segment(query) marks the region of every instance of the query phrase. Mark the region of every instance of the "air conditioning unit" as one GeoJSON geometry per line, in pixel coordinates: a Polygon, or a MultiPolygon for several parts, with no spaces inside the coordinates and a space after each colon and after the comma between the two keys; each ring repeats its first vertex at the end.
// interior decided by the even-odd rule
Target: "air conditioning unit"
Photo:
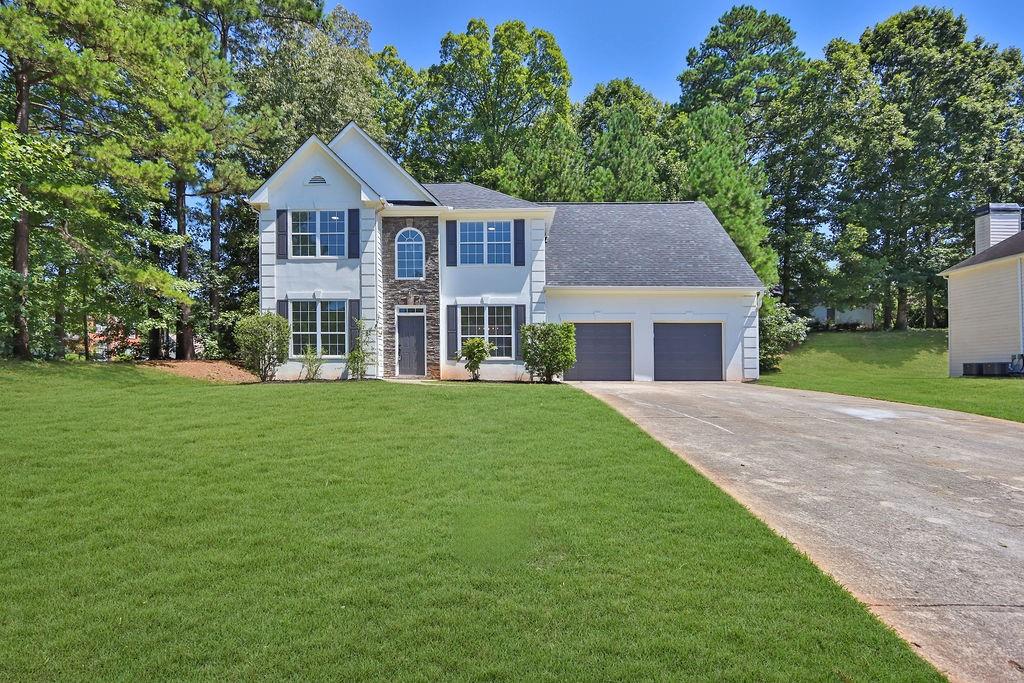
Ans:
{"type": "Polygon", "coordinates": [[[985,376],[1007,376],[1009,373],[1009,362],[989,362],[983,364],[983,370],[982,374],[985,376]]]}
{"type": "Polygon", "coordinates": [[[963,363],[963,376],[980,376],[983,371],[983,364],[979,363],[963,363]]]}

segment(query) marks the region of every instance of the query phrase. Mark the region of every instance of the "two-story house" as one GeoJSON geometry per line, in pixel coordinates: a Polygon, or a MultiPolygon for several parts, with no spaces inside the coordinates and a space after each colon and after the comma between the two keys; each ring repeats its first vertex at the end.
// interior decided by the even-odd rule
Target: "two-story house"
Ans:
{"type": "Polygon", "coordinates": [[[466,338],[486,337],[496,349],[480,373],[484,379],[525,379],[519,333],[521,324],[568,320],[576,325],[578,362],[565,379],[596,380],[751,380],[758,377],[758,308],[764,288],[711,211],[701,202],[641,203],[533,203],[468,183],[420,184],[357,125],[349,123],[329,144],[311,136],[248,200],[259,213],[261,308],[285,316],[291,327],[291,359],[278,372],[279,379],[297,378],[303,349],[311,345],[322,350],[324,377],[344,377],[347,353],[355,342],[355,321],[361,317],[368,327],[372,377],[466,378],[467,374],[457,356],[466,338]]]}

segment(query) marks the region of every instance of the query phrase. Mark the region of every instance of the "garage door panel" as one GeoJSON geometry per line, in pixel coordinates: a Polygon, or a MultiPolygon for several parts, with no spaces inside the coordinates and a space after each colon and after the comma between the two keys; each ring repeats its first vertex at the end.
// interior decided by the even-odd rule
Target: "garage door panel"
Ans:
{"type": "Polygon", "coordinates": [[[654,323],[654,379],[664,381],[709,380],[723,380],[722,340],[722,325],[718,323],[654,323]]]}
{"type": "Polygon", "coordinates": [[[632,344],[631,325],[627,323],[576,323],[577,364],[564,375],[566,380],[627,381],[632,379],[631,350],[632,344]]]}

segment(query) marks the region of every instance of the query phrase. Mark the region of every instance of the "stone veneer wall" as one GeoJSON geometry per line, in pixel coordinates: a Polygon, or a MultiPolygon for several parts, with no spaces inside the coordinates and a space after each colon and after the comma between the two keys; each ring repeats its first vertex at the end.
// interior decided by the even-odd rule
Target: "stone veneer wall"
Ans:
{"type": "Polygon", "coordinates": [[[395,307],[402,305],[419,305],[425,307],[425,327],[426,337],[425,358],[426,376],[440,379],[440,352],[441,318],[439,290],[439,230],[438,217],[383,217],[381,227],[381,278],[383,282],[383,325],[380,333],[383,339],[384,377],[396,376],[396,332],[395,307]],[[395,243],[397,234],[407,227],[414,227],[424,235],[425,265],[423,280],[396,280],[395,243]]]}

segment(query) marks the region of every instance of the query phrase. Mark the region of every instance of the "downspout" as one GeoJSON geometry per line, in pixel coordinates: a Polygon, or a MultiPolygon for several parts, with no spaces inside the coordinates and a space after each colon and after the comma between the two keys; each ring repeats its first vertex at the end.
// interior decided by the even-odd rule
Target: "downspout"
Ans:
{"type": "Polygon", "coordinates": [[[1019,350],[1020,354],[1024,355],[1024,257],[1020,257],[1017,262],[1018,286],[1019,316],[1019,350]]]}

